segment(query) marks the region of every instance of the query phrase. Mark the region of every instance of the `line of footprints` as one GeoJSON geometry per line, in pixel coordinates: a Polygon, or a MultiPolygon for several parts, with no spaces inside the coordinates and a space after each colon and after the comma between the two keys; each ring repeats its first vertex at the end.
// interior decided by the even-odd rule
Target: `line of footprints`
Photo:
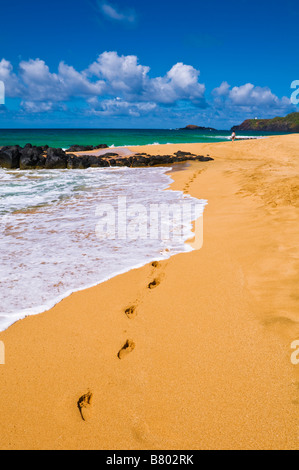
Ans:
{"type": "Polygon", "coordinates": [[[197,177],[203,170],[199,170],[195,172],[192,177],[190,177],[188,181],[185,185],[183,189],[183,193],[186,194],[188,194],[190,188],[190,184],[192,184],[197,177]]]}
{"type": "MultiPolygon", "coordinates": [[[[86,422],[85,410],[89,408],[92,404],[93,395],[89,390],[88,393],[80,397],[77,403],[77,407],[78,407],[82,420],[86,422]]],[[[122,360],[123,359],[134,350],[136,346],[133,340],[127,339],[125,343],[122,347],[117,354],[117,359],[122,360]]],[[[130,320],[134,319],[137,315],[137,311],[138,305],[134,304],[125,309],[124,312],[128,319],[130,320]]],[[[159,286],[162,280],[162,276],[154,276],[154,279],[148,284],[147,289],[152,290],[159,286]]],[[[159,269],[160,263],[156,261],[152,263],[153,270],[159,269]]]]}

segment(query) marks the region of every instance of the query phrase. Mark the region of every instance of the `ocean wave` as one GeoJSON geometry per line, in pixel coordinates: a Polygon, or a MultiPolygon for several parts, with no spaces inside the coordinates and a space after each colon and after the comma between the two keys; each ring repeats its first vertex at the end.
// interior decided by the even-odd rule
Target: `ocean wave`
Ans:
{"type": "MultiPolygon", "coordinates": [[[[165,259],[171,256],[192,249],[184,242],[191,237],[192,223],[187,220],[176,220],[171,239],[145,239],[99,238],[96,228],[100,220],[96,210],[103,202],[113,209],[119,196],[126,197],[129,205],[140,204],[148,211],[151,204],[170,204],[189,203],[196,204],[203,211],[205,202],[186,196],[180,191],[165,191],[172,181],[167,168],[119,168],[93,169],[83,170],[62,170],[14,171],[0,170],[1,231],[0,244],[0,294],[1,298],[0,317],[0,330],[6,328],[19,319],[48,310],[61,300],[72,293],[98,284],[116,275],[146,264],[153,260],[165,259]]],[[[116,210],[117,220],[120,214],[116,210]]]]}

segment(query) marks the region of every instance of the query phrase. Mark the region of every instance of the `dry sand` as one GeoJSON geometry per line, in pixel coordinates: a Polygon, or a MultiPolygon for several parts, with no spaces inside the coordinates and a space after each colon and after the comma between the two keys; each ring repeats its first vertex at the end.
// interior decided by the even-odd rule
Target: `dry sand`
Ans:
{"type": "Polygon", "coordinates": [[[299,337],[299,249],[299,134],[253,141],[149,147],[136,150],[156,154],[168,154],[180,149],[214,157],[215,162],[191,164],[186,170],[173,172],[173,188],[183,190],[198,198],[209,199],[204,215],[204,244],[201,250],[175,256],[164,262],[128,272],[96,287],[67,298],[49,312],[20,321],[0,335],[6,346],[6,365],[0,365],[0,449],[298,449],[299,366],[291,363],[291,343],[299,337]],[[154,280],[158,281],[152,290],[147,287],[154,280]]]}

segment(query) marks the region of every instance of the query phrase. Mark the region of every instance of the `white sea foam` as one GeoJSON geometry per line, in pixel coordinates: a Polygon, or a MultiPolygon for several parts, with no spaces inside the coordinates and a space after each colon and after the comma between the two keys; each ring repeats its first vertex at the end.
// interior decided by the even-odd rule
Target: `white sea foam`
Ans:
{"type": "MultiPolygon", "coordinates": [[[[236,139],[259,139],[267,137],[265,136],[256,136],[242,135],[238,135],[237,134],[236,139]]],[[[227,136],[221,135],[210,136],[209,134],[208,138],[214,139],[218,139],[225,140],[223,139],[230,140],[231,140],[231,135],[227,136]]]]}
{"type": "Polygon", "coordinates": [[[203,211],[205,201],[199,201],[184,195],[179,191],[164,191],[171,181],[164,168],[110,168],[108,169],[65,170],[13,171],[0,170],[0,215],[1,219],[0,234],[0,294],[1,298],[0,317],[0,330],[5,329],[16,321],[28,315],[40,313],[48,309],[73,292],[98,284],[118,274],[143,265],[152,260],[164,259],[174,254],[190,250],[189,246],[184,243],[191,235],[191,223],[186,223],[183,231],[184,236],[175,236],[169,240],[140,239],[136,240],[119,239],[111,240],[98,238],[95,230],[99,219],[96,213],[97,206],[103,203],[115,205],[118,196],[126,196],[128,204],[140,203],[147,208],[152,204],[175,204],[187,199],[201,205],[203,211]]]}

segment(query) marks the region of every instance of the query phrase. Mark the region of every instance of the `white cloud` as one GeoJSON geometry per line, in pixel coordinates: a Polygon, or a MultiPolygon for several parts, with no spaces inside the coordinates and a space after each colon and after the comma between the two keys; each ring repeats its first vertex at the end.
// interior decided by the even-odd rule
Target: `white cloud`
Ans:
{"type": "Polygon", "coordinates": [[[118,7],[109,3],[105,1],[99,1],[98,3],[100,10],[104,16],[108,18],[116,21],[121,22],[135,23],[135,22],[137,18],[135,11],[132,9],[124,11],[120,11],[118,7]]]}
{"type": "Polygon", "coordinates": [[[122,93],[127,100],[151,101],[162,104],[173,104],[180,100],[190,100],[197,104],[204,99],[205,86],[198,82],[200,72],[191,66],[182,63],[178,63],[172,67],[170,71],[163,77],[149,78],[150,67],[138,64],[138,58],[132,55],[128,56],[120,56],[115,52],[103,52],[98,58],[88,69],[88,74],[96,76],[106,81],[107,85],[107,92],[113,95],[122,93]]]}
{"type": "Polygon", "coordinates": [[[0,79],[4,81],[8,80],[11,76],[11,75],[13,68],[10,62],[6,60],[3,58],[0,62],[0,79]]]}
{"type": "Polygon", "coordinates": [[[51,72],[47,64],[41,59],[32,59],[20,62],[18,76],[13,74],[12,65],[3,59],[0,63],[0,80],[3,76],[7,82],[18,82],[18,91],[11,89],[10,97],[20,96],[24,103],[28,102],[27,110],[33,109],[32,102],[65,102],[78,97],[88,99],[92,97],[99,97],[113,99],[118,95],[124,102],[141,103],[152,103],[168,105],[173,105],[182,100],[189,101],[196,105],[204,107],[204,100],[205,86],[198,81],[200,72],[193,67],[182,63],[177,63],[162,77],[150,77],[150,67],[139,64],[137,55],[120,56],[115,52],[104,52],[86,70],[79,72],[74,67],[61,62],[57,72],[51,72]]]}
{"type": "Polygon", "coordinates": [[[225,81],[221,83],[221,85],[213,90],[212,94],[216,96],[227,96],[229,93],[230,85],[225,81]]]}
{"type": "Polygon", "coordinates": [[[246,106],[273,106],[273,104],[278,105],[278,97],[273,94],[269,88],[265,88],[257,87],[250,83],[248,83],[239,87],[233,87],[229,93],[229,97],[232,103],[237,105],[246,106]]]}
{"type": "Polygon", "coordinates": [[[43,113],[47,113],[55,111],[66,111],[67,109],[65,105],[51,102],[42,102],[26,101],[22,101],[21,104],[21,108],[25,113],[36,114],[43,113]]]}
{"type": "MultiPolygon", "coordinates": [[[[152,77],[150,67],[140,64],[137,55],[120,55],[116,52],[105,51],[86,70],[79,71],[61,61],[56,71],[52,72],[46,62],[38,58],[20,62],[17,72],[13,70],[12,64],[4,58],[0,62],[0,78],[5,84],[7,97],[21,98],[21,109],[27,113],[48,112],[66,109],[66,104],[78,99],[85,100],[88,105],[88,112],[103,115],[124,115],[139,116],[151,113],[162,113],[163,109],[171,110],[173,116],[179,110],[204,109],[208,107],[205,98],[205,85],[200,82],[200,71],[192,66],[180,62],[176,64],[163,76],[152,77]]],[[[267,87],[261,88],[250,83],[232,87],[225,80],[221,85],[213,90],[209,108],[214,117],[230,115],[248,117],[252,113],[262,116],[287,112],[293,109],[288,97],[279,98],[267,87]]]]}
{"type": "Polygon", "coordinates": [[[214,96],[214,104],[216,107],[229,108],[239,108],[248,113],[259,110],[265,113],[268,110],[274,112],[280,112],[282,113],[291,111],[292,107],[290,99],[286,97],[279,98],[267,87],[261,87],[248,83],[240,86],[236,86],[231,89],[230,85],[226,82],[222,82],[220,86],[212,91],[212,95],[214,96]]]}
{"type": "Polygon", "coordinates": [[[49,68],[43,60],[37,59],[33,60],[31,59],[28,61],[22,61],[19,65],[20,73],[20,77],[25,86],[23,94],[24,98],[30,101],[35,101],[52,100],[57,101],[65,99],[65,94],[62,89],[62,83],[58,75],[50,72],[49,68]]]}
{"type": "Polygon", "coordinates": [[[198,80],[200,72],[191,66],[180,63],[176,63],[166,75],[165,77],[159,77],[151,80],[148,85],[147,95],[153,100],[165,104],[172,104],[180,100],[188,100],[193,102],[194,104],[203,103],[205,90],[205,86],[199,83],[198,80]]]}
{"type": "Polygon", "coordinates": [[[12,66],[7,60],[3,59],[0,63],[0,80],[4,81],[6,88],[6,93],[8,97],[22,97],[23,103],[28,102],[28,111],[32,106],[32,102],[52,102],[67,101],[74,97],[88,97],[94,95],[100,95],[104,92],[105,86],[105,82],[99,80],[91,82],[84,72],[78,72],[72,66],[68,66],[63,62],[59,63],[58,73],[51,73],[49,68],[43,60],[38,59],[26,61],[21,61],[19,65],[19,75],[14,74],[12,66]]]}
{"type": "Polygon", "coordinates": [[[90,114],[106,116],[128,116],[139,117],[142,115],[146,115],[152,112],[157,109],[157,104],[148,102],[141,103],[139,102],[129,102],[122,100],[119,97],[114,99],[106,100],[99,101],[94,99],[89,100],[90,107],[90,114]]]}
{"type": "Polygon", "coordinates": [[[14,72],[13,74],[13,67],[11,63],[5,59],[3,58],[0,62],[0,80],[4,82],[5,88],[6,96],[20,96],[21,92],[21,85],[18,78],[14,72]]]}
{"type": "Polygon", "coordinates": [[[120,56],[115,52],[104,52],[98,57],[97,61],[90,65],[87,72],[91,77],[93,75],[105,81],[107,85],[107,92],[114,93],[122,92],[126,95],[136,96],[143,92],[148,79],[147,75],[150,71],[150,67],[139,65],[138,62],[138,58],[132,55],[124,56],[120,56]]]}
{"type": "Polygon", "coordinates": [[[99,80],[95,82],[90,82],[85,72],[79,72],[74,69],[74,67],[66,65],[63,61],[59,65],[59,76],[63,84],[63,88],[66,90],[68,95],[75,96],[102,95],[105,91],[106,85],[104,81],[99,80]]]}

